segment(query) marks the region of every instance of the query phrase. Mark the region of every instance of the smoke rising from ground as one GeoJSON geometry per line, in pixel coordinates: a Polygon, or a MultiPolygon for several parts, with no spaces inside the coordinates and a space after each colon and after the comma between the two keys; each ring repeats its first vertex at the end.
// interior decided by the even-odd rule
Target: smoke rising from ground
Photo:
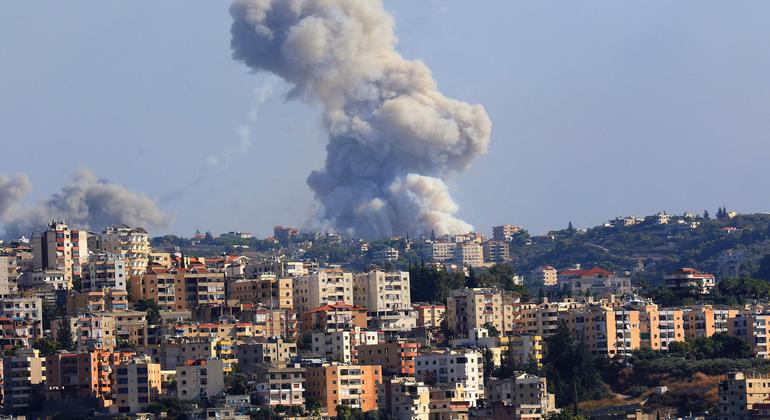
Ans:
{"type": "Polygon", "coordinates": [[[42,228],[52,219],[65,220],[73,227],[100,230],[106,226],[123,224],[144,227],[165,227],[173,220],[171,216],[157,208],[154,202],[147,196],[130,190],[123,186],[99,179],[87,169],[79,169],[74,172],[70,182],[58,192],[30,207],[23,207],[20,202],[31,189],[31,183],[25,174],[18,174],[12,178],[0,176],[0,224],[7,238],[15,238],[24,235],[29,236],[34,230],[42,228]]]}
{"type": "Polygon", "coordinates": [[[330,133],[325,168],[308,176],[308,183],[323,207],[322,218],[340,230],[365,237],[380,237],[400,233],[457,233],[470,230],[471,226],[456,216],[458,209],[444,181],[453,172],[466,170],[473,159],[487,150],[492,125],[483,107],[448,98],[439,91],[429,69],[422,62],[405,60],[395,49],[396,41],[392,16],[385,11],[380,0],[235,0],[231,7],[233,56],[253,69],[273,72],[294,86],[291,95],[322,104],[325,123],[330,133]]]}

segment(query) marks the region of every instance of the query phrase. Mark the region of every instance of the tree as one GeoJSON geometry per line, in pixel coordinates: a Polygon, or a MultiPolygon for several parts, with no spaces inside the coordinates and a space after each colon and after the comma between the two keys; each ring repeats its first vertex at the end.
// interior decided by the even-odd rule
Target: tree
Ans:
{"type": "Polygon", "coordinates": [[[479,283],[474,270],[473,268],[469,266],[468,269],[468,275],[466,283],[466,287],[470,289],[479,287],[479,283]]]}
{"type": "Polygon", "coordinates": [[[55,353],[60,350],[59,343],[55,340],[47,337],[38,340],[33,343],[32,347],[40,351],[41,356],[46,356],[51,355],[55,353]]]}
{"type": "Polygon", "coordinates": [[[57,341],[59,349],[70,351],[74,350],[75,346],[73,339],[73,332],[68,318],[60,318],[58,321],[57,341]]]}
{"type": "Polygon", "coordinates": [[[147,315],[147,321],[148,325],[158,325],[162,323],[162,319],[160,315],[160,308],[158,304],[154,301],[150,299],[141,299],[136,302],[134,306],[136,310],[141,311],[146,311],[147,315]]]}
{"type": "Polygon", "coordinates": [[[765,254],[759,263],[759,267],[755,273],[754,272],[754,277],[764,280],[770,280],[770,254],[765,254]]]}
{"type": "Polygon", "coordinates": [[[485,346],[482,351],[483,363],[483,375],[485,380],[493,375],[494,369],[495,371],[494,356],[492,350],[485,346]]]}
{"type": "Polygon", "coordinates": [[[703,217],[703,219],[708,220],[710,220],[710,212],[709,214],[708,210],[704,210],[703,217]]]}

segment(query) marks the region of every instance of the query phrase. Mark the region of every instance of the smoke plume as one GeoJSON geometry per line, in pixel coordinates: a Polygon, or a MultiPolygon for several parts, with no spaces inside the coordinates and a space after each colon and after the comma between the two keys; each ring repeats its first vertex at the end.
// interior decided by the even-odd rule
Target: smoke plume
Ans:
{"type": "Polygon", "coordinates": [[[471,226],[456,216],[458,209],[444,181],[453,172],[466,170],[473,159],[487,150],[492,125],[483,107],[448,98],[439,91],[430,71],[423,62],[405,60],[395,49],[396,41],[392,16],[385,11],[380,0],[235,0],[231,7],[233,56],[253,69],[273,72],[294,86],[291,95],[322,104],[324,121],[330,133],[325,168],[308,176],[308,183],[323,207],[322,218],[340,230],[365,237],[380,237],[398,233],[457,233],[470,230],[471,226]]]}
{"type": "Polygon", "coordinates": [[[107,226],[124,224],[132,226],[149,227],[163,227],[171,223],[172,217],[157,208],[154,202],[147,196],[130,190],[123,186],[99,179],[87,169],[78,169],[74,173],[70,182],[58,192],[30,207],[22,207],[19,202],[31,189],[31,183],[25,174],[17,174],[14,178],[0,177],[0,220],[6,236],[12,238],[31,234],[34,230],[42,228],[52,219],[65,220],[73,227],[99,230],[107,226]]]}

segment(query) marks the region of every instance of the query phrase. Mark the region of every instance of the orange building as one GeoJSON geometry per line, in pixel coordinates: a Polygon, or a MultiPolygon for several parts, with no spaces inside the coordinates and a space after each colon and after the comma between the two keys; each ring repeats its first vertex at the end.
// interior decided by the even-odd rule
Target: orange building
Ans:
{"type": "Polygon", "coordinates": [[[95,398],[99,400],[101,407],[109,407],[112,403],[111,397],[112,387],[111,371],[110,366],[128,361],[136,354],[132,352],[112,352],[94,351],[95,352],[73,353],[60,352],[46,357],[46,400],[58,400],[88,398],[95,398]]]}
{"type": "Polygon", "coordinates": [[[342,302],[338,302],[331,304],[327,304],[303,313],[302,316],[301,328],[302,332],[309,331],[339,331],[350,330],[358,327],[363,329],[367,328],[367,308],[356,306],[342,302]]]}
{"type": "Polygon", "coordinates": [[[381,365],[384,373],[388,375],[403,376],[408,376],[413,377],[415,374],[415,358],[418,354],[419,343],[402,340],[398,340],[370,345],[361,345],[357,346],[358,356],[358,362],[367,365],[381,365]]]}
{"type": "Polygon", "coordinates": [[[377,390],[382,380],[381,366],[371,365],[355,365],[334,363],[308,367],[306,379],[306,396],[313,397],[319,400],[324,407],[327,415],[333,417],[337,415],[336,407],[342,405],[357,408],[364,412],[377,410],[378,406],[377,390]]]}
{"type": "Polygon", "coordinates": [[[424,304],[414,304],[413,307],[417,312],[418,317],[417,320],[417,328],[439,328],[440,324],[446,313],[446,306],[442,305],[424,304]]]}
{"type": "Polygon", "coordinates": [[[180,310],[188,310],[207,304],[224,305],[224,273],[211,273],[203,265],[197,264],[190,268],[166,269],[154,267],[150,269],[148,274],[138,276],[134,276],[129,279],[129,290],[133,300],[148,299],[155,301],[160,306],[161,310],[173,311],[180,310]]]}

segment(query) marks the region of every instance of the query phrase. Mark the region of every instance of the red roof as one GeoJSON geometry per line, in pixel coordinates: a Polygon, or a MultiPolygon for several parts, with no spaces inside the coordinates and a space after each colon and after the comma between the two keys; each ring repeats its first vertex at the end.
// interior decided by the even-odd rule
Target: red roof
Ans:
{"type": "Polygon", "coordinates": [[[612,276],[615,274],[599,267],[594,267],[588,270],[578,269],[568,269],[563,271],[558,275],[577,277],[583,278],[590,277],[607,277],[612,276]]]}
{"type": "Polygon", "coordinates": [[[311,313],[324,312],[328,311],[345,310],[343,309],[360,311],[361,310],[365,311],[366,308],[356,306],[342,302],[338,302],[336,303],[323,305],[307,312],[311,313]]]}

